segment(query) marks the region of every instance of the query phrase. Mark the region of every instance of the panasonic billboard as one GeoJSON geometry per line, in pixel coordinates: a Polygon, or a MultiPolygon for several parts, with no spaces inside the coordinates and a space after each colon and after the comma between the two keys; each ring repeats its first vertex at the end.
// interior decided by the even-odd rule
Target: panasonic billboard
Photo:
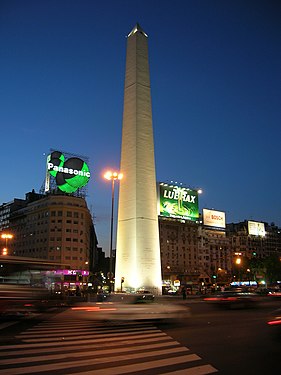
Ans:
{"type": "Polygon", "coordinates": [[[47,173],[52,176],[55,180],[57,186],[62,192],[69,193],[74,193],[80,188],[84,187],[88,182],[90,178],[90,171],[88,166],[86,162],[80,158],[76,157],[71,157],[67,159],[63,153],[59,151],[53,151],[47,158],[47,173]]]}

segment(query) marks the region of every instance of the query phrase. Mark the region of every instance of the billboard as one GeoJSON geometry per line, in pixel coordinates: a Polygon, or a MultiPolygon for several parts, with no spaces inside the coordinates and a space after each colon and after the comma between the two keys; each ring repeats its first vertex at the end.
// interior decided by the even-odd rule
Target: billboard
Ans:
{"type": "Polygon", "coordinates": [[[226,225],[225,214],[225,212],[218,211],[207,209],[203,209],[203,224],[206,226],[225,229],[226,225]]]}
{"type": "MultiPolygon", "coordinates": [[[[47,176],[52,176],[59,190],[66,193],[74,193],[79,189],[87,185],[90,178],[90,171],[87,163],[79,157],[66,157],[62,152],[58,151],[53,151],[48,155],[47,160],[47,176]]],[[[46,178],[45,191],[49,191],[49,179],[46,178]]]]}
{"type": "Polygon", "coordinates": [[[199,218],[198,201],[198,194],[197,190],[195,190],[183,187],[171,185],[164,183],[159,183],[158,188],[158,199],[159,205],[158,214],[161,216],[189,220],[196,220],[199,218]]]}
{"type": "Polygon", "coordinates": [[[265,227],[264,223],[260,222],[248,221],[248,231],[249,235],[260,236],[264,237],[266,233],[265,231],[265,227]]]}

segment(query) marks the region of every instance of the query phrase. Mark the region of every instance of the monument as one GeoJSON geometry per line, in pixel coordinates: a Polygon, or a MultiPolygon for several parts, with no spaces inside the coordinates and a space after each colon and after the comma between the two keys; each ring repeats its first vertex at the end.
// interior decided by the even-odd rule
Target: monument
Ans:
{"type": "Polygon", "coordinates": [[[162,293],[161,263],[159,237],[155,164],[150,82],[148,51],[148,37],[138,23],[129,34],[127,38],[126,69],[125,79],[122,138],[120,171],[124,176],[120,183],[119,194],[116,255],[115,290],[125,290],[129,292],[133,292],[143,289],[158,295],[162,293]]]}

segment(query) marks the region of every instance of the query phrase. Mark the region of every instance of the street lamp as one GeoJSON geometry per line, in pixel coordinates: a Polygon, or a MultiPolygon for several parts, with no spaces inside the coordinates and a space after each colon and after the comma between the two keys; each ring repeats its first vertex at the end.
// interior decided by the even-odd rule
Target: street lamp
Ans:
{"type": "Polygon", "coordinates": [[[123,178],[123,174],[118,172],[115,172],[109,171],[104,174],[104,178],[108,180],[111,180],[112,184],[112,189],[111,208],[111,216],[110,235],[110,256],[109,275],[109,282],[110,280],[109,288],[109,292],[111,292],[112,286],[112,253],[113,233],[113,227],[114,207],[114,194],[115,180],[120,180],[123,178]]]}
{"type": "Polygon", "coordinates": [[[241,263],[241,258],[237,258],[235,262],[236,262],[237,265],[240,265],[241,263]]]}
{"type": "Polygon", "coordinates": [[[13,235],[11,234],[3,233],[1,236],[2,239],[5,239],[5,247],[3,248],[2,255],[6,255],[8,254],[8,250],[7,243],[8,240],[13,238],[13,235]]]}
{"type": "Polygon", "coordinates": [[[241,269],[242,261],[240,257],[241,255],[241,253],[236,253],[237,255],[237,257],[235,261],[237,268],[238,274],[238,278],[241,282],[240,278],[241,280],[241,269]]]}

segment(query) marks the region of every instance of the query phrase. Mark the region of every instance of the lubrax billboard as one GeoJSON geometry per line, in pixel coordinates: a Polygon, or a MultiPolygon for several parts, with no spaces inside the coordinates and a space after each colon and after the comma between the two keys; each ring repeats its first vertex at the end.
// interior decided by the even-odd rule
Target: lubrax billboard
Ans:
{"type": "Polygon", "coordinates": [[[47,171],[51,176],[55,178],[56,184],[59,189],[63,192],[68,193],[73,193],[87,184],[90,178],[90,171],[88,166],[86,162],[80,158],[76,157],[71,157],[67,159],[62,152],[58,151],[53,151],[47,158],[47,171]]]}
{"type": "Polygon", "coordinates": [[[158,214],[161,216],[181,219],[190,220],[196,221],[199,217],[198,200],[198,194],[197,190],[187,188],[179,186],[166,184],[167,183],[159,183],[158,188],[159,206],[159,210],[158,214]]]}

